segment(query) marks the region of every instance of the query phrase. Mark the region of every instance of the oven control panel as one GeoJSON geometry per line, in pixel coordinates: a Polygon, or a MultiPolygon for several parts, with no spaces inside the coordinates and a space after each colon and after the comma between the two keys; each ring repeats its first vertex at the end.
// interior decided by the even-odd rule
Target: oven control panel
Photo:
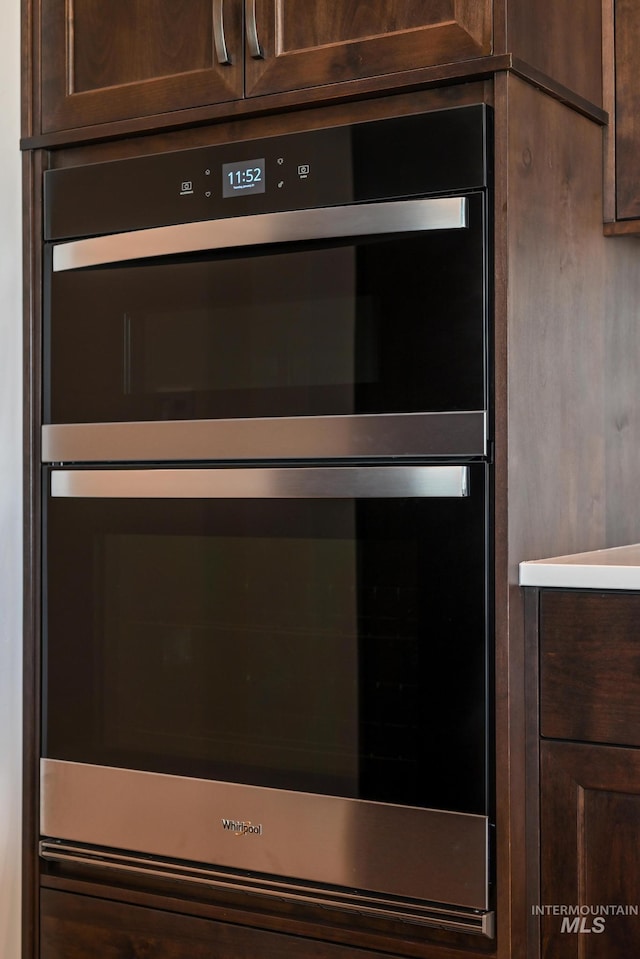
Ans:
{"type": "Polygon", "coordinates": [[[261,139],[235,142],[45,172],[45,240],[56,240],[122,232],[170,224],[339,205],[358,202],[467,191],[487,187],[489,172],[489,107],[483,104],[261,139]]]}
{"type": "Polygon", "coordinates": [[[339,204],[351,202],[353,195],[350,130],[346,127],[323,131],[258,141],[244,142],[168,155],[163,183],[163,204],[171,204],[178,196],[182,201],[182,212],[185,219],[214,218],[339,204]]]}

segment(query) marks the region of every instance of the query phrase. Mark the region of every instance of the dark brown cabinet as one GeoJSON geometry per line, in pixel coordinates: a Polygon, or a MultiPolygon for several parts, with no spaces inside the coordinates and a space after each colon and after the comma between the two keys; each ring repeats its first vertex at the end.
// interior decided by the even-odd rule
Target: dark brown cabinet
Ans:
{"type": "Polygon", "coordinates": [[[586,742],[640,746],[640,594],[590,591],[552,590],[541,593],[541,640],[540,655],[541,689],[540,718],[542,736],[586,742]]]}
{"type": "Polygon", "coordinates": [[[491,5],[488,0],[432,0],[426,3],[343,0],[330,4],[293,0],[113,0],[108,5],[99,0],[42,0],[42,132],[48,133],[81,126],[149,116],[242,98],[311,87],[487,55],[491,52],[491,5]]]}
{"type": "Polygon", "coordinates": [[[607,233],[640,233],[640,176],[637,159],[640,149],[640,84],[637,67],[637,51],[640,38],[640,7],[635,0],[607,0],[605,7],[606,26],[605,37],[605,105],[610,115],[607,158],[607,188],[605,218],[608,222],[607,233]]]}
{"type": "Polygon", "coordinates": [[[547,590],[540,592],[540,725],[543,738],[540,747],[540,903],[541,941],[543,959],[623,959],[640,953],[640,748],[640,725],[640,593],[547,590]]]}
{"type": "Polygon", "coordinates": [[[228,50],[240,51],[242,35],[242,11],[238,3],[226,3],[223,36],[215,19],[222,5],[211,0],[115,0],[107,4],[97,0],[45,0],[42,4],[42,131],[46,132],[178,110],[193,106],[238,98],[243,92],[242,66],[236,55],[231,63],[223,64],[218,61],[224,58],[220,45],[224,35],[228,50]]]}
{"type": "MultiPolygon", "coordinates": [[[[390,3],[386,0],[371,0],[367,4],[354,0],[342,0],[336,3],[310,3],[306,0],[255,0],[246,4],[248,8],[256,7],[255,22],[263,59],[257,59],[249,41],[246,68],[246,91],[249,96],[290,90],[461,60],[489,54],[491,50],[491,4],[485,0],[432,0],[418,4],[411,0],[390,3]]],[[[247,20],[247,39],[251,38],[252,16],[247,20]]]]}
{"type": "Polygon", "coordinates": [[[392,943],[384,939],[381,948],[363,948],[361,940],[352,946],[335,941],[335,930],[328,929],[326,938],[309,937],[306,923],[295,933],[284,933],[267,920],[267,926],[243,924],[232,911],[216,910],[222,918],[210,918],[206,906],[142,895],[137,905],[119,900],[110,889],[103,896],[99,887],[91,884],[88,894],[56,888],[43,888],[40,897],[40,944],[39,959],[402,959],[487,959],[491,954],[488,945],[476,937],[478,948],[460,950],[450,945],[427,944],[414,940],[412,928],[408,927],[406,939],[399,939],[392,943]]]}
{"type": "Polygon", "coordinates": [[[541,905],[547,913],[541,918],[543,959],[627,959],[640,953],[640,822],[640,750],[563,742],[544,742],[541,749],[541,905]]]}
{"type": "MultiPolygon", "coordinates": [[[[41,959],[157,959],[245,959],[249,956],[264,959],[354,959],[362,955],[361,951],[293,936],[248,928],[153,908],[145,908],[93,897],[45,889],[41,898],[41,959]]],[[[381,959],[380,954],[366,953],[362,959],[381,959]]]]}
{"type": "Polygon", "coordinates": [[[29,148],[95,140],[224,119],[282,112],[295,106],[318,105],[411,90],[473,77],[483,80],[497,71],[514,70],[564,102],[572,102],[602,124],[607,119],[602,107],[602,27],[614,19],[602,18],[600,6],[587,0],[558,4],[550,0],[509,0],[502,5],[486,0],[366,0],[337,0],[331,4],[301,0],[91,0],[24,0],[26,66],[24,78],[23,135],[29,148]]]}

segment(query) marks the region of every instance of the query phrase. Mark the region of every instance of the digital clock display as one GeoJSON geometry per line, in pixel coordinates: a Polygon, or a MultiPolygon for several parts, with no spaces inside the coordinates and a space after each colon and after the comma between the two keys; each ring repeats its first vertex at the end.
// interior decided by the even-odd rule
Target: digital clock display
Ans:
{"type": "Polygon", "coordinates": [[[265,193],[265,158],[256,159],[232,163],[222,164],[222,198],[232,197],[247,194],[265,193]]]}

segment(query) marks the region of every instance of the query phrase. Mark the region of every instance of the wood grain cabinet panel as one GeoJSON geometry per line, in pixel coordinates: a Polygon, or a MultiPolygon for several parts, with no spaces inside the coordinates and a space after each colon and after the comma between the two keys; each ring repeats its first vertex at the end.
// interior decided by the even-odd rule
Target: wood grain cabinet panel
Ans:
{"type": "Polygon", "coordinates": [[[616,215],[618,219],[640,218],[640,73],[638,69],[638,51],[640,43],[640,4],[635,0],[615,0],[615,164],[616,186],[616,215]]]}
{"type": "MultiPolygon", "coordinates": [[[[155,114],[239,98],[243,91],[243,61],[236,56],[230,64],[221,64],[215,41],[214,19],[219,8],[213,0],[100,0],[42,0],[42,130],[46,132],[155,114]]],[[[242,11],[239,3],[228,3],[224,9],[224,34],[228,50],[241,51],[242,11]]]]}
{"type": "Polygon", "coordinates": [[[542,591],[540,603],[540,716],[541,734],[546,737],[636,746],[640,746],[640,594],[634,593],[563,591],[542,591]]]}
{"type": "Polygon", "coordinates": [[[41,928],[40,959],[394,959],[387,954],[232,924],[157,909],[44,888],[41,895],[41,928]]]}
{"type": "Polygon", "coordinates": [[[256,23],[263,59],[254,59],[249,49],[246,70],[247,95],[272,93],[457,61],[491,54],[491,3],[486,0],[428,0],[419,4],[412,0],[399,0],[391,4],[386,0],[340,0],[330,3],[310,3],[306,0],[255,0],[256,23]]]}
{"type": "Polygon", "coordinates": [[[507,0],[508,47],[519,59],[596,105],[601,105],[603,96],[602,59],[602,3],[589,0],[507,0]]]}
{"type": "Polygon", "coordinates": [[[211,68],[213,64],[211,40],[213,33],[211,4],[206,0],[197,0],[188,8],[179,4],[172,11],[166,4],[151,6],[147,0],[131,0],[107,5],[99,0],[74,0],[69,33],[69,86],[72,93],[80,93],[211,68]],[[200,29],[182,29],[179,20],[187,20],[192,17],[200,29]],[[121,39],[118,44],[111,23],[115,11],[118,18],[118,31],[121,39]]]}
{"type": "Polygon", "coordinates": [[[542,917],[542,959],[625,959],[640,955],[640,916],[632,912],[640,906],[640,750],[571,743],[544,742],[541,749],[541,902],[533,905],[544,906],[548,913],[542,917]],[[620,907],[630,914],[603,911],[601,907],[620,907]]]}

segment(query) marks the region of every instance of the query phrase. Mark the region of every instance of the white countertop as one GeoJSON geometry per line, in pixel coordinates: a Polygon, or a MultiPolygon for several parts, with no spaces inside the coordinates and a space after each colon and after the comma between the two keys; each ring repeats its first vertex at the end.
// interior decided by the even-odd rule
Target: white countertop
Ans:
{"type": "Polygon", "coordinates": [[[520,563],[519,581],[521,586],[598,589],[640,590],[640,543],[626,546],[604,549],[570,555],[524,562],[520,563]]]}

